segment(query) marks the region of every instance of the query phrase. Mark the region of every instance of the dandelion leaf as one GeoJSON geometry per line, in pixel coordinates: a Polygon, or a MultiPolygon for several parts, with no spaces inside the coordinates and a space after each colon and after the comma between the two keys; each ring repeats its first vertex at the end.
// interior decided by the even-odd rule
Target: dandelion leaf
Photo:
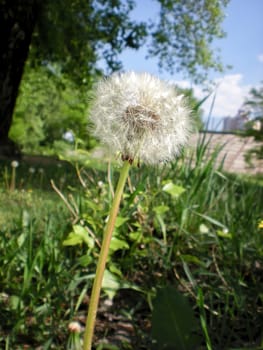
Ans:
{"type": "Polygon", "coordinates": [[[155,342],[153,346],[153,350],[190,350],[194,349],[198,342],[197,337],[192,333],[196,325],[196,321],[194,316],[193,311],[188,302],[188,300],[173,287],[168,286],[158,290],[157,295],[154,301],[152,319],[152,337],[155,342]]]}

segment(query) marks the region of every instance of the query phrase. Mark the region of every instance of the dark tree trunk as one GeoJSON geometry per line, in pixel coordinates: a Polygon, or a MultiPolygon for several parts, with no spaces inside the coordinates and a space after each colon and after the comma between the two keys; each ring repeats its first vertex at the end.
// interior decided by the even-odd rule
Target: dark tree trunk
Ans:
{"type": "Polygon", "coordinates": [[[2,153],[12,153],[12,142],[8,139],[8,135],[12,122],[12,117],[25,63],[27,58],[33,32],[36,22],[39,10],[39,0],[0,0],[0,87],[0,149],[2,146],[2,153]]]}

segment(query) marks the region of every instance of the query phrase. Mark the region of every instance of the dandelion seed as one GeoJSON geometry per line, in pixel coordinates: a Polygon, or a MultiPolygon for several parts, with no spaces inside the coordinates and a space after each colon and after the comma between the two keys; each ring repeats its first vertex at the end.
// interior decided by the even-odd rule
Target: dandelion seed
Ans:
{"type": "Polygon", "coordinates": [[[172,160],[178,153],[187,140],[191,130],[191,112],[184,97],[176,91],[175,87],[161,80],[146,73],[142,74],[137,74],[133,72],[128,73],[114,74],[109,78],[99,82],[95,91],[94,102],[91,109],[90,118],[94,126],[93,130],[94,136],[98,138],[107,148],[112,154],[121,153],[123,160],[127,160],[132,163],[134,158],[147,164],[155,164],[172,160]]]}

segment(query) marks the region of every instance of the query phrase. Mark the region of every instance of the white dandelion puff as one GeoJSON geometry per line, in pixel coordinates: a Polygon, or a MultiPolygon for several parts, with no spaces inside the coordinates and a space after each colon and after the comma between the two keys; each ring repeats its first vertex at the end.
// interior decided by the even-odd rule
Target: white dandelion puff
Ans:
{"type": "Polygon", "coordinates": [[[178,93],[175,87],[147,73],[137,74],[133,72],[114,74],[110,77],[99,82],[96,87],[94,94],[94,99],[90,114],[90,119],[94,125],[93,129],[93,133],[107,148],[112,153],[120,152],[123,159],[131,161],[137,159],[147,164],[154,164],[172,160],[178,153],[187,140],[191,130],[191,113],[189,108],[183,95],[178,93]]]}
{"type": "Polygon", "coordinates": [[[19,162],[15,160],[11,162],[11,167],[13,168],[17,168],[19,166],[19,162]]]}

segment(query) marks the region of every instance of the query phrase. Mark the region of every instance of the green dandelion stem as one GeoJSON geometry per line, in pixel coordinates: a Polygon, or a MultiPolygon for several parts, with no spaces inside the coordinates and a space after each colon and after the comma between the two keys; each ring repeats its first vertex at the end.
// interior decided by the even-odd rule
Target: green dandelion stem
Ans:
{"type": "Polygon", "coordinates": [[[101,249],[97,265],[97,268],[92,290],[89,306],[88,314],[86,322],[86,326],[84,336],[84,343],[83,350],[91,350],[92,346],[92,339],[94,331],[95,324],[101,288],[106,264],[110,246],[110,244],[115,223],[119,209],[121,199],[123,192],[124,187],[128,176],[130,165],[128,161],[125,161],[121,170],[119,179],[116,190],[111,209],[109,214],[109,218],[105,228],[101,249]]]}

